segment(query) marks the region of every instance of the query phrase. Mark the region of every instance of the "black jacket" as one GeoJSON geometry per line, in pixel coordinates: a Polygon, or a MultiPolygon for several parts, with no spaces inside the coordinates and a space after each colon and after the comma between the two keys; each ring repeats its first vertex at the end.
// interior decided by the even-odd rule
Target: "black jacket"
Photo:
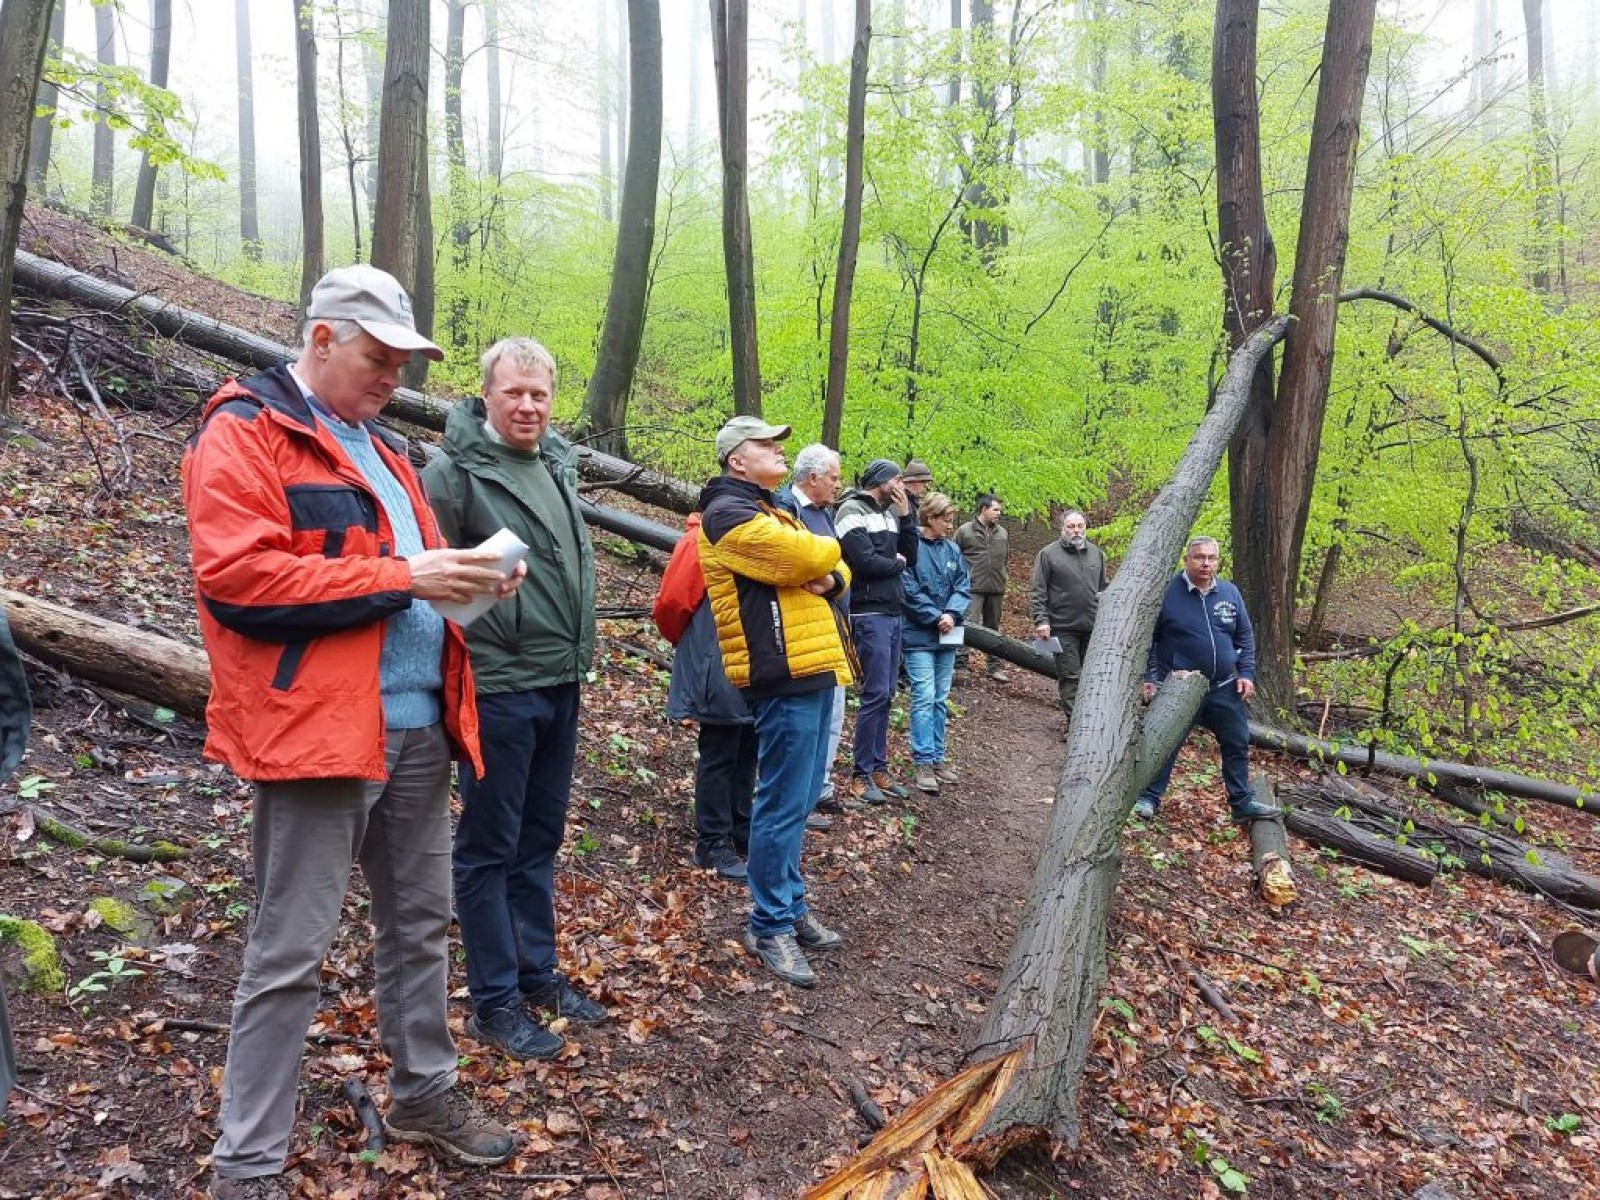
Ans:
{"type": "Polygon", "coordinates": [[[867,492],[857,492],[839,506],[835,519],[844,560],[851,570],[850,615],[882,614],[902,616],[904,598],[902,575],[916,566],[919,543],[916,525],[910,517],[900,519],[888,505],[882,505],[867,492]]]}

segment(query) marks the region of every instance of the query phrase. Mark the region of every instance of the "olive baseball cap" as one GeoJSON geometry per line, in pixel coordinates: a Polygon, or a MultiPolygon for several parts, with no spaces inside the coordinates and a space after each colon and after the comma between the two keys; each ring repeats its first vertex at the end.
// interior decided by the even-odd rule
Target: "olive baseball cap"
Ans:
{"type": "Polygon", "coordinates": [[[441,348],[417,332],[410,297],[397,278],[382,270],[363,263],[328,271],[315,286],[306,315],[308,320],[352,320],[374,338],[390,348],[420,352],[432,361],[441,361],[445,356],[441,348]]]}
{"type": "Polygon", "coordinates": [[[755,416],[743,415],[731,418],[716,435],[715,446],[719,464],[725,464],[729,455],[743,442],[749,440],[785,440],[792,434],[792,428],[787,425],[772,425],[755,416]]]}

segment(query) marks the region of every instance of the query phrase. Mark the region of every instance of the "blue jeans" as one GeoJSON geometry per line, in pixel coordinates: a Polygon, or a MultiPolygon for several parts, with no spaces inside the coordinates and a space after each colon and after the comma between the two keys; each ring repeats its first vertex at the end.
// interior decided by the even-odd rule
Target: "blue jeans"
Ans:
{"type": "Polygon", "coordinates": [[[749,929],[757,938],[792,932],[795,923],[807,914],[805,882],[799,870],[805,820],[826,776],[827,737],[834,703],[833,686],[805,693],[758,700],[749,703],[757,734],[758,778],[751,816],[747,880],[752,900],[749,929]]]}
{"type": "Polygon", "coordinates": [[[854,775],[867,776],[887,770],[887,740],[890,705],[894,694],[901,658],[901,617],[883,614],[865,614],[851,617],[850,625],[862,674],[859,705],[854,738],[854,775]]]}
{"type": "MultiPolygon", "coordinates": [[[[1213,731],[1219,743],[1225,785],[1230,806],[1235,812],[1253,798],[1250,781],[1248,711],[1237,691],[1236,681],[1212,688],[1203,701],[1193,723],[1213,731]]],[[[1178,752],[1175,751],[1140,797],[1157,806],[1168,785],[1178,752]]]]}
{"type": "Polygon", "coordinates": [[[484,778],[474,780],[470,768],[461,770],[460,785],[463,806],[452,852],[456,907],[472,1002],[478,1015],[519,1003],[521,995],[553,981],[556,967],[555,860],[564,832],[577,740],[580,700],[577,682],[521,692],[482,694],[477,697],[484,778]]]}
{"type": "Polygon", "coordinates": [[[913,759],[916,764],[939,764],[945,761],[945,735],[948,699],[957,653],[956,646],[908,649],[904,653],[906,670],[911,682],[910,736],[913,759]]]}

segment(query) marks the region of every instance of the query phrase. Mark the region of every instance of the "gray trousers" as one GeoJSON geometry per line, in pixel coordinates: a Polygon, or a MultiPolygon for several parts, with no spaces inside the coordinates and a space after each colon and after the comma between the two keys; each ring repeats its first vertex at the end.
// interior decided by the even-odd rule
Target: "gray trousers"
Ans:
{"type": "Polygon", "coordinates": [[[252,834],[257,899],[233,1011],[213,1165],[217,1176],[239,1178],[282,1172],[295,1115],[300,1061],[320,996],[320,968],[339,924],[352,864],[359,862],[371,896],[378,1025],[381,1044],[391,1059],[389,1090],[395,1101],[416,1101],[445,1091],[456,1083],[456,1048],[446,1023],[447,938],[451,909],[450,749],[443,726],[386,731],[389,780],[329,779],[257,783],[252,834]]]}
{"type": "Polygon", "coordinates": [[[813,809],[817,802],[832,801],[835,797],[834,766],[842,736],[842,732],[846,713],[846,687],[835,687],[834,698],[828,737],[825,765],[825,776],[820,795],[814,800],[813,809]]]}

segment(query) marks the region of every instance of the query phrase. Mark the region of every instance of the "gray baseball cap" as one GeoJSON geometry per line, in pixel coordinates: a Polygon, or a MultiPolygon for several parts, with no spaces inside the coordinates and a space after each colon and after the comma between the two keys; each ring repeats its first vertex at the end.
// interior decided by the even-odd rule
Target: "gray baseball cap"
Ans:
{"type": "Polygon", "coordinates": [[[438,346],[417,332],[410,297],[397,279],[382,270],[363,263],[328,271],[315,286],[307,311],[307,319],[352,320],[378,341],[391,348],[421,352],[432,361],[440,361],[446,356],[438,346]]]}
{"type": "Polygon", "coordinates": [[[785,440],[792,434],[792,428],[787,425],[772,425],[754,416],[742,415],[731,418],[718,433],[715,440],[716,453],[719,464],[725,464],[728,457],[739,445],[748,440],[785,440]]]}

